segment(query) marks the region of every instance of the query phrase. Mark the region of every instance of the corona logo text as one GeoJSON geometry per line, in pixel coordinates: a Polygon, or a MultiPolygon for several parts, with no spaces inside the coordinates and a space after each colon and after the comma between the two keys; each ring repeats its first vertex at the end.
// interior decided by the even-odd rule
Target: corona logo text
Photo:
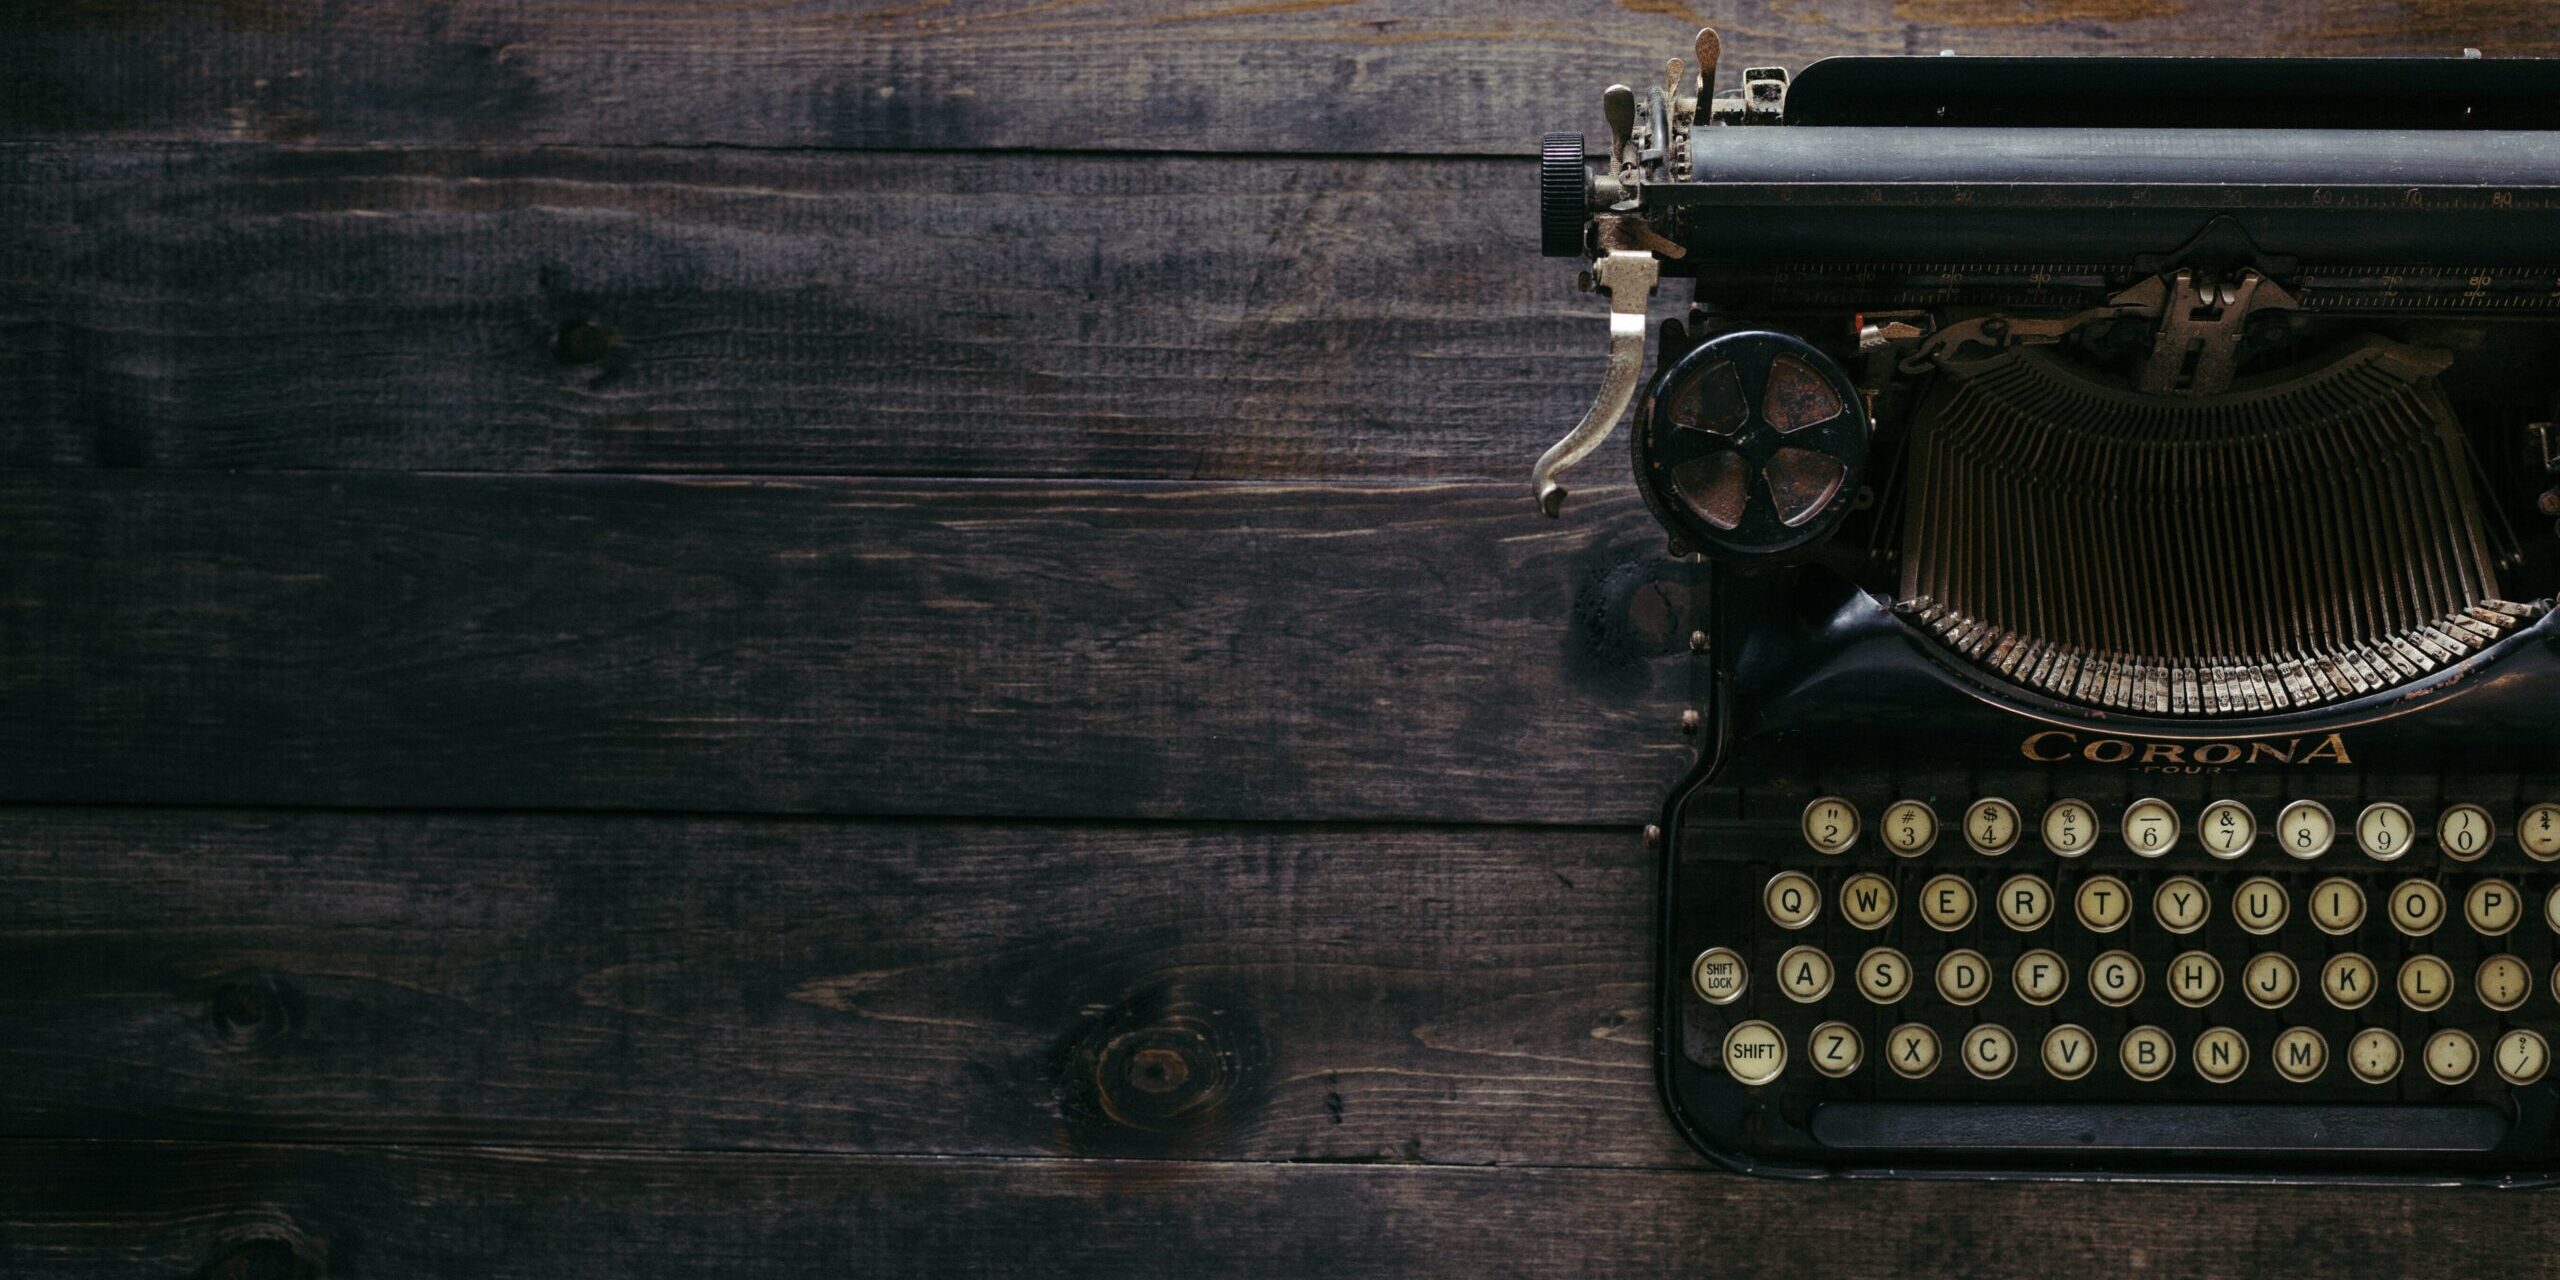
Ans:
{"type": "Polygon", "coordinates": [[[2078,760],[2094,763],[2179,768],[2274,764],[2353,763],[2341,734],[2331,733],[2326,736],[2187,742],[2100,737],[2088,738],[2067,730],[2047,730],[2027,736],[2020,747],[2025,758],[2044,764],[2078,760]]]}

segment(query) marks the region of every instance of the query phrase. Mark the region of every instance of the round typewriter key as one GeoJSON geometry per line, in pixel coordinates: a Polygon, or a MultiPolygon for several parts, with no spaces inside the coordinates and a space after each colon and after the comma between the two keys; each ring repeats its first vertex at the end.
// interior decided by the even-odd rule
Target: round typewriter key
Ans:
{"type": "Polygon", "coordinates": [[[1988,856],[2000,856],[2015,847],[2022,829],[2021,818],[2015,806],[2005,799],[1987,797],[1976,801],[1967,809],[1963,824],[1966,841],[1975,852],[1988,856]]]}
{"type": "Polygon", "coordinates": [[[2227,1027],[2213,1027],[2205,1030],[2197,1038],[2194,1050],[2197,1072],[2212,1083],[2229,1083],[2244,1073],[2249,1060],[2248,1042],[2239,1032],[2227,1027]]]}
{"type": "Polygon", "coordinates": [[[2279,844],[2289,856],[2304,860],[2316,859],[2328,851],[2334,839],[2334,822],[2329,810],[2318,801],[2300,800],[2287,805],[2279,816],[2277,831],[2279,844]]]}
{"type": "Polygon", "coordinates": [[[2015,1064],[2016,1048],[2015,1039],[2007,1029],[1996,1024],[1984,1023],[1971,1028],[1961,1040],[1960,1057],[1967,1070],[1976,1077],[1986,1081],[1999,1079],[2007,1074],[2015,1064]]]}
{"type": "Polygon", "coordinates": [[[1972,922],[1976,909],[1975,893],[1969,882],[1955,875],[1939,875],[1928,881],[1921,889],[1920,908],[1923,918],[1934,927],[1942,931],[1952,931],[1972,922]]]}
{"type": "Polygon", "coordinates": [[[2191,950],[2178,955],[2169,962],[2166,980],[2170,994],[2179,1004],[2191,1008],[2202,1008],[2213,1002],[2221,992],[2224,980],[2223,970],[2218,960],[2207,951],[2191,950]]]}
{"type": "Polygon", "coordinates": [[[2531,994],[2531,971],[2524,961],[2511,954],[2493,955],[2482,961],[2475,973],[2475,992],[2483,1005],[2497,1011],[2509,1011],[2521,1006],[2531,994]]]}
{"type": "Polygon", "coordinates": [[[1940,1052],[1940,1042],[1934,1031],[1922,1024],[1907,1023],[1896,1026],[1887,1034],[1888,1060],[1895,1073],[1910,1079],[1922,1079],[1931,1074],[1937,1064],[1940,1052]]]}
{"type": "Polygon", "coordinates": [[[1764,887],[1764,904],[1771,920],[1782,927],[1790,929],[1800,928],[1812,922],[1819,913],[1821,898],[1818,886],[1807,876],[1799,872],[1787,871],[1773,876],[1764,887]]]}
{"type": "Polygon", "coordinates": [[[1995,901],[1997,910],[2003,921],[2012,929],[2026,931],[2040,927],[2050,918],[2054,905],[2053,892],[2049,884],[2040,876],[2022,873],[2011,877],[1999,887],[1995,901]]]}
{"type": "Polygon", "coordinates": [[[2324,965],[2322,973],[2323,994],[2330,1004],[2342,1010],[2354,1010],[2362,1007],[2371,1000],[2378,986],[2378,971],[2371,960],[2357,953],[2341,953],[2331,957],[2324,965]]]}
{"type": "Polygon", "coordinates": [[[2233,910],[2235,922],[2247,932],[2261,936],[2273,933],[2282,926],[2289,914],[2289,898],[2282,884],[2271,878],[2260,876],[2245,881],[2234,891],[2233,910]]]}
{"type": "Polygon", "coordinates": [[[2332,877],[2320,881],[2311,891],[2308,902],[2309,915],[2318,928],[2331,935],[2352,934],[2364,921],[2367,910],[2366,896],[2358,883],[2343,877],[2332,877]]]}
{"type": "Polygon", "coordinates": [[[2405,935],[2415,937],[2432,933],[2442,921],[2445,909],[2443,893],[2431,882],[2417,879],[2403,880],[2389,891],[2388,911],[2392,924],[2405,935]]]}
{"type": "Polygon", "coordinates": [[[1857,974],[1858,988],[1872,1002],[1886,1004],[1898,1001],[1908,992],[1912,982],[1912,968],[1908,959],[1900,951],[1887,947],[1869,949],[1860,959],[1857,974]]]}
{"type": "Polygon", "coordinates": [[[1777,972],[1778,985],[1792,999],[1800,1003],[1811,1003],[1830,993],[1834,980],[1833,964],[1827,954],[1812,946],[1796,946],[1781,955],[1777,972]]]}
{"type": "Polygon", "coordinates": [[[2101,874],[2081,882],[2074,894],[2075,913],[2081,925],[2093,932],[2107,933],[2121,927],[2131,915],[2132,895],[2124,882],[2114,876],[2101,874]]]}
{"type": "Polygon", "coordinates": [[[2393,1033],[2381,1028],[2367,1028],[2353,1037],[2348,1047],[2347,1058],[2350,1070],[2358,1079],[2369,1084],[2386,1083],[2395,1078],[2401,1068],[2403,1052],[2401,1043],[2393,1033]]]}
{"type": "Polygon", "coordinates": [[[2086,1076],[2094,1064],[2097,1048],[2094,1036],[2086,1029],[2076,1024],[2061,1024],[2050,1029],[2043,1039],[2040,1056],[2048,1073],[2058,1080],[2076,1080],[2086,1076]]]}
{"type": "Polygon", "coordinates": [[[2474,884],[2464,897],[2465,920],[2474,931],[2485,936],[2501,936],[2512,930],[2521,918],[2522,895],[2515,886],[2503,880],[2491,879],[2474,884]]]}
{"type": "Polygon", "coordinates": [[[2475,1073],[2478,1062],[2477,1043],[2469,1033],[2455,1028],[2443,1028],[2429,1036],[2422,1050],[2422,1059],[2428,1075],[2438,1083],[2449,1086],[2463,1084],[2475,1073]]]}
{"type": "Polygon", "coordinates": [[[2327,1049],[2325,1040],[2317,1031],[2304,1027],[2291,1027],[2277,1035],[2272,1047],[2273,1066],[2283,1078],[2294,1083],[2308,1083],[2318,1078],[2325,1069],[2327,1049]]]}
{"type": "Polygon", "coordinates": [[[2253,813],[2238,800],[2218,800],[2205,808],[2199,819],[2198,837],[2208,853],[2217,858],[2229,860],[2242,856],[2253,842],[2256,833],[2253,813]]]}
{"type": "Polygon", "coordinates": [[[1896,906],[1895,890],[1891,882],[1883,877],[1868,872],[1849,877],[1842,885],[1840,898],[1843,916],[1858,928],[1871,930],[1882,927],[1894,917],[1896,906]]]}
{"type": "Polygon", "coordinates": [[[2138,1081],[2148,1082],[2159,1080],[2169,1072],[2176,1058],[2174,1042],[2167,1032],[2158,1027],[2145,1025],[2131,1029],[2120,1043],[2119,1056],[2120,1064],[2128,1076],[2138,1081]]]}
{"type": "Polygon", "coordinates": [[[1693,964],[1691,975],[1694,989],[1701,999],[1716,1005],[1728,1005],[1740,998],[1747,986],[1747,969],[1742,957],[1731,949],[1718,947],[1701,953],[1693,964]]]}
{"type": "Polygon", "coordinates": [[[1891,805],[1885,812],[1879,827],[1880,839],[1896,854],[1907,857],[1919,856],[1933,846],[1937,836],[1936,818],[1933,810],[1925,803],[1915,800],[1902,800],[1891,805]]]}
{"type": "Polygon", "coordinates": [[[2420,1012],[2430,1012],[2442,1007],[2451,996],[2454,978],[2450,965],[2439,956],[2421,954],[2409,957],[2402,965],[2396,981],[2396,989],[2403,1005],[2420,1012]]]}
{"type": "Polygon", "coordinates": [[[2367,806],[2358,817],[2355,830],[2359,847],[2370,857],[2379,861],[2395,861],[2406,853],[2415,831],[2415,823],[2406,807],[2390,802],[2377,802],[2367,806]]]}
{"type": "Polygon", "coordinates": [[[1737,1024],[1726,1033],[1723,1044],[1723,1063],[1735,1082],[1748,1086],[1763,1085],[1775,1080],[1785,1068],[1788,1046],[1777,1028],[1765,1021],[1751,1020],[1737,1024]]]}
{"type": "Polygon", "coordinates": [[[2114,950],[2101,953],[2092,960],[2089,973],[2089,985],[2092,995],[2101,1002],[2112,1007],[2123,1007],[2139,996],[2144,984],[2144,974],[2139,959],[2128,951],[2114,950]]]}
{"type": "Polygon", "coordinates": [[[2281,1008],[2293,998],[2298,987],[2298,971],[2290,958],[2279,952],[2264,952],[2252,957],[2243,968],[2242,988],[2252,1003],[2267,1009],[2281,1008]]]}
{"type": "Polygon", "coordinates": [[[2167,802],[2156,798],[2142,798],[2129,805],[2123,816],[2121,833],[2128,848],[2138,856],[2153,858],[2164,856],[2174,847],[2179,833],[2177,812],[2167,802]]]}
{"type": "Polygon", "coordinates": [[[1855,1071],[1863,1060],[1863,1041],[1858,1031],[1846,1023],[1831,1020],[1813,1028],[1808,1039],[1808,1058],[1814,1069],[1822,1075],[1834,1078],[1844,1077],[1855,1071]]]}
{"type": "Polygon", "coordinates": [[[2078,857],[2088,852],[2095,844],[2099,831],[2097,813],[2088,803],[2074,798],[2054,801],[2045,811],[2041,826],[2042,837],[2049,851],[2061,857],[2078,857]]]}
{"type": "Polygon", "coordinates": [[[2538,1032],[2526,1029],[2516,1029],[2506,1032],[2496,1043],[2493,1056],[2498,1074],[2510,1084],[2521,1086],[2537,1083],[2549,1069],[2550,1051],[2548,1041],[2538,1032]]]}
{"type": "Polygon", "coordinates": [[[2191,934],[2205,923],[2210,911],[2209,895],[2202,883],[2191,877],[2177,876],[2164,881],[2155,892],[2153,906],[2156,919],[2162,928],[2173,934],[2191,934]]]}
{"type": "Polygon", "coordinates": [[[1991,970],[1988,961],[1978,952],[1968,949],[1957,949],[1944,955],[1936,965],[1935,980],[1939,995],[1949,1003],[1960,1006],[1971,1006],[1987,994],[1991,986],[1991,970]]]}
{"type": "Polygon", "coordinates": [[[1837,796],[1827,796],[1815,800],[1805,809],[1802,820],[1802,832],[1809,846],[1822,854],[1840,854],[1854,845],[1860,833],[1859,816],[1855,806],[1845,799],[1837,796]]]}
{"type": "Polygon", "coordinates": [[[2050,1005],[2064,994],[2068,985],[2068,964],[2057,952],[2039,948],[2023,952],[2013,964],[2012,977],[2014,987],[2021,999],[2038,1006],[2050,1005]]]}
{"type": "Polygon", "coordinates": [[[2444,855],[2460,861],[2472,861],[2483,855],[2494,841],[2495,827],[2488,811],[2479,805],[2465,803],[2449,807],[2439,816],[2436,829],[2438,846],[2444,855]]]}
{"type": "Polygon", "coordinates": [[[2528,808],[2520,820],[2517,833],[2519,842],[2529,856],[2542,862],[2560,858],[2560,804],[2538,803],[2528,808]]]}
{"type": "Polygon", "coordinates": [[[2546,921],[2553,930],[2560,931],[2560,885],[2555,885],[2546,898],[2546,921]]]}

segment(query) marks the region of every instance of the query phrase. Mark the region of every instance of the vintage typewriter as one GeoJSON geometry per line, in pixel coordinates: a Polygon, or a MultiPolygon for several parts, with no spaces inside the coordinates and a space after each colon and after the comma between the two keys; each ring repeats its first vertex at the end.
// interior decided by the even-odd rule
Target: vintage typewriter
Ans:
{"type": "Polygon", "coordinates": [[[1710,1156],[1751,1172],[2549,1181],[2560,1166],[2560,664],[2560,71],[2540,61],[1856,58],[1744,71],[1739,92],[1711,93],[1719,49],[1712,31],[1647,90],[1607,89],[1605,160],[1574,133],[1547,137],[1540,180],[1544,252],[1582,259],[1609,304],[1609,362],[1597,404],[1535,467],[1536,499],[1549,516],[1565,508],[1557,477],[1632,412],[1633,475],[1676,555],[1702,558],[1708,621],[1695,638],[1700,763],[1664,804],[1657,1047],[1673,1119],[1710,1156]],[[1653,326],[1647,305],[1662,275],[1694,280],[1694,303],[1653,326]]]}

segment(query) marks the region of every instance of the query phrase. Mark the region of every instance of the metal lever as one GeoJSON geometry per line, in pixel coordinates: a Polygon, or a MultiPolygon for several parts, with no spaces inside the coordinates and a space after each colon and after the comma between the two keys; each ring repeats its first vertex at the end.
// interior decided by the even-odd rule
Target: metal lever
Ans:
{"type": "Polygon", "coordinates": [[[1597,399],[1578,424],[1536,462],[1531,476],[1539,507],[1549,517],[1558,517],[1567,491],[1555,480],[1555,474],[1585,458],[1611,434],[1635,397],[1643,366],[1648,299],[1659,278],[1660,266],[1652,252],[1613,249],[1594,262],[1593,274],[1598,287],[1611,297],[1609,362],[1597,399]]]}

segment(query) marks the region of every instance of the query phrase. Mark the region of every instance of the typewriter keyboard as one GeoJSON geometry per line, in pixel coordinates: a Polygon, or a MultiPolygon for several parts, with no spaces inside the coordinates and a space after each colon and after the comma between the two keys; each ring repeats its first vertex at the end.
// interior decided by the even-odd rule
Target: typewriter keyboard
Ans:
{"type": "Polygon", "coordinates": [[[2422,1103],[2495,1101],[2494,1092],[2552,1079],[2560,998],[2560,802],[2493,805],[2268,797],[2200,800],[1971,797],[1952,802],[1815,795],[1790,822],[1776,810],[1694,823],[1674,923],[1675,962],[1685,968],[1683,1048],[1690,1061],[1757,1090],[1796,1089],[1803,1100],[2422,1103]]]}

